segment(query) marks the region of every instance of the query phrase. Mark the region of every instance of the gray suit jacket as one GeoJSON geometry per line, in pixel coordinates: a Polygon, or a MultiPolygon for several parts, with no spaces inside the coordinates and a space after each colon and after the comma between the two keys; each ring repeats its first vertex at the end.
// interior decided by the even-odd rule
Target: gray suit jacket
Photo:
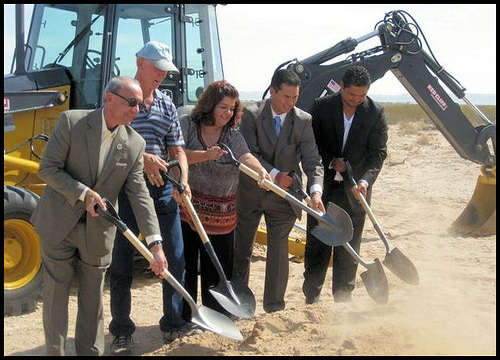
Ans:
{"type": "MultiPolygon", "coordinates": [[[[100,175],[98,176],[98,168],[103,108],[95,110],[70,110],[61,114],[48,142],[41,161],[38,175],[47,185],[32,218],[35,229],[44,241],[57,244],[66,237],[86,211],[84,202],[78,199],[86,186],[108,199],[116,208],[118,193],[123,186],[129,198],[141,232],[145,236],[160,233],[154,206],[143,176],[143,154],[145,150],[145,140],[129,126],[120,126],[114,139],[100,175]]],[[[93,218],[86,213],[87,239],[94,239],[107,244],[105,251],[111,250],[117,227],[101,217],[93,218]]]]}
{"type": "MultiPolygon", "coordinates": [[[[303,170],[307,177],[306,192],[314,183],[323,186],[324,170],[315,140],[312,125],[311,115],[295,107],[287,114],[283,125],[280,137],[278,138],[275,131],[271,107],[271,99],[267,99],[244,108],[240,129],[253,155],[257,157],[266,170],[271,171],[273,167],[285,172],[294,171],[302,178],[301,164],[303,170]]],[[[262,192],[255,181],[243,174],[239,177],[242,191],[262,192]]],[[[296,215],[300,220],[302,211],[298,206],[292,206],[296,215]]],[[[289,192],[297,196],[296,190],[298,185],[295,181],[289,192]]]]}

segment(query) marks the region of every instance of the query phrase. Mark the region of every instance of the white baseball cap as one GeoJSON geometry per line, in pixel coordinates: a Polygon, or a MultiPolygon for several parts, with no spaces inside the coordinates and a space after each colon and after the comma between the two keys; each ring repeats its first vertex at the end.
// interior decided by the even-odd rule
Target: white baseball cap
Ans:
{"type": "Polygon", "coordinates": [[[143,46],[136,54],[136,57],[144,58],[150,60],[154,63],[155,67],[159,69],[164,71],[175,72],[179,73],[179,71],[172,61],[172,56],[169,47],[166,45],[157,41],[150,41],[143,46]]]}

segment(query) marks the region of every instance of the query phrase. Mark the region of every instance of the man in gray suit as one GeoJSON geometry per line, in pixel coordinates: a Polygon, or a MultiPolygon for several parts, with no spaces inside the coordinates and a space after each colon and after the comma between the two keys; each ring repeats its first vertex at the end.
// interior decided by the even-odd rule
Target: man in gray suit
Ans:
{"type": "MultiPolygon", "coordinates": [[[[315,141],[311,121],[311,115],[295,107],[299,95],[300,79],[292,70],[282,69],[275,72],[271,80],[270,91],[271,98],[245,108],[241,119],[240,130],[244,136],[253,155],[256,156],[270,174],[276,184],[294,194],[298,185],[289,174],[291,170],[302,176],[300,164],[307,177],[307,187],[310,191],[313,210],[326,212],[321,199],[324,171],[315,141]]],[[[285,309],[284,297],[288,280],[288,237],[297,218],[301,218],[301,209],[271,191],[262,190],[254,180],[241,173],[237,195],[237,206],[238,224],[235,234],[235,241],[233,271],[234,277],[238,277],[249,284],[250,263],[255,237],[262,215],[264,215],[267,232],[267,255],[263,306],[266,313],[285,309]]]]}
{"type": "MultiPolygon", "coordinates": [[[[143,168],[144,139],[129,126],[139,111],[143,98],[141,87],[136,80],[126,77],[115,77],[106,86],[104,107],[96,110],[70,110],[62,113],[48,142],[40,164],[38,175],[47,185],[38,206],[33,215],[32,221],[40,237],[44,278],[43,301],[43,319],[47,355],[65,355],[65,347],[68,328],[68,301],[73,275],[78,276],[78,310],[75,334],[76,355],[103,355],[104,345],[103,303],[102,298],[105,273],[111,262],[111,254],[117,226],[98,216],[94,208],[95,204],[105,210],[104,197],[116,206],[119,191],[123,187],[128,195],[138,221],[141,232],[149,243],[161,239],[159,227],[153,203],[144,179],[143,168]]],[[[155,252],[155,262],[150,266],[157,276],[168,265],[165,256],[155,252]]]]}

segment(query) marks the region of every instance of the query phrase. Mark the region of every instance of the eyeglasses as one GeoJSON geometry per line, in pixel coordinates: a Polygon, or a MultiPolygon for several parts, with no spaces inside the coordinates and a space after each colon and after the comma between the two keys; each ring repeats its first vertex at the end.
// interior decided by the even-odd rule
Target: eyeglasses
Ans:
{"type": "Polygon", "coordinates": [[[139,106],[139,109],[142,109],[144,106],[144,102],[140,101],[139,101],[136,99],[128,99],[119,94],[115,92],[111,91],[111,93],[117,96],[126,101],[129,107],[134,107],[139,106]]]}

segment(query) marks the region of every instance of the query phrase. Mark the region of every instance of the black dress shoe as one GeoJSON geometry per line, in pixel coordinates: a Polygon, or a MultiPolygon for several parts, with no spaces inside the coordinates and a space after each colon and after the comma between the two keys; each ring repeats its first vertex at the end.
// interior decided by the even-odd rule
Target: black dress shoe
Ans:
{"type": "Polygon", "coordinates": [[[116,336],[111,345],[110,351],[112,356],[127,356],[131,354],[131,349],[132,337],[130,336],[116,336]]]}

